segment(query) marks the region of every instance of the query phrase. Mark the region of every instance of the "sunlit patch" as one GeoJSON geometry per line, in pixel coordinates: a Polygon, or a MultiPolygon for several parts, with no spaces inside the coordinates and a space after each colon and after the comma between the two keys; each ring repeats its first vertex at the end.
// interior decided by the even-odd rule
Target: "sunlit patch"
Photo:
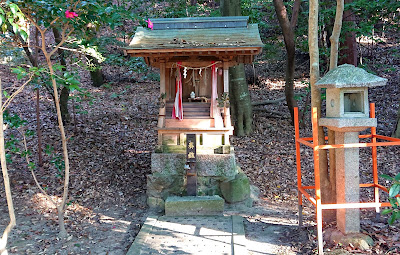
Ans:
{"type": "Polygon", "coordinates": [[[108,226],[109,230],[121,233],[126,233],[128,230],[130,223],[129,221],[121,220],[103,214],[99,214],[100,218],[100,222],[104,224],[108,224],[108,226]]]}
{"type": "Polygon", "coordinates": [[[387,40],[385,37],[375,36],[372,37],[368,36],[361,36],[357,38],[359,39],[358,40],[360,44],[372,44],[377,42],[378,41],[385,42],[386,44],[387,40]]]}
{"type": "Polygon", "coordinates": [[[141,150],[130,149],[126,151],[133,154],[140,154],[151,153],[151,151],[147,150],[142,151],[142,150],[141,150]]]}
{"type": "MultiPolygon", "coordinates": [[[[37,207],[41,208],[52,209],[56,209],[56,207],[52,201],[45,195],[42,193],[37,193],[33,195],[32,200],[37,207]]],[[[54,196],[49,196],[54,202],[59,203],[61,202],[61,198],[53,195],[54,196]]]]}

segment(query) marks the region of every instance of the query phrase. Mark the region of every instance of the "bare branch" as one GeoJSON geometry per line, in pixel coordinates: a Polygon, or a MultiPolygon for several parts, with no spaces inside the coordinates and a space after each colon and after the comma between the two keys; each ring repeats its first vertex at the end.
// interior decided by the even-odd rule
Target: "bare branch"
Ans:
{"type": "MultiPolygon", "coordinates": [[[[50,195],[42,188],[37,179],[36,175],[33,170],[33,168],[29,167],[30,162],[28,154],[26,153],[25,156],[26,161],[28,164],[29,169],[34,179],[36,185],[39,189],[51,202],[55,207],[58,207],[57,203],[52,199],[50,195]]],[[[20,130],[18,130],[22,137],[23,137],[23,141],[24,147],[26,152],[28,151],[27,145],[26,138],[25,134],[20,130]]]]}
{"type": "MultiPolygon", "coordinates": [[[[34,75],[32,74],[31,74],[28,80],[20,87],[8,98],[7,99],[4,103],[1,108],[1,113],[4,112],[14,98],[21,92],[22,92],[26,85],[32,80],[34,75]]],[[[0,89],[0,93],[2,92],[0,89]]]]}
{"type": "Polygon", "coordinates": [[[69,36],[71,35],[74,30],[75,29],[71,29],[66,36],[65,34],[67,27],[64,27],[61,35],[62,36],[61,40],[54,48],[49,54],[49,56],[52,56],[66,40],[68,37],[69,36]]]}
{"type": "Polygon", "coordinates": [[[44,29],[44,33],[45,32],[57,21],[60,17],[58,17],[52,21],[47,28],[44,29]]]}

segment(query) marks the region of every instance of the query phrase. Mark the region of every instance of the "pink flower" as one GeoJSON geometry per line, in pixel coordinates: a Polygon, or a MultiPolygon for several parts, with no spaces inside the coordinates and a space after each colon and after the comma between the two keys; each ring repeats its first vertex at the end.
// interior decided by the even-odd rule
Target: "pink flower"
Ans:
{"type": "Polygon", "coordinates": [[[65,13],[65,17],[69,19],[74,19],[72,18],[78,17],[78,14],[74,12],[72,12],[68,10],[66,10],[65,13]]]}
{"type": "Polygon", "coordinates": [[[151,20],[149,19],[145,21],[148,23],[148,29],[149,27],[152,31],[153,29],[153,22],[149,21],[151,20]]]}

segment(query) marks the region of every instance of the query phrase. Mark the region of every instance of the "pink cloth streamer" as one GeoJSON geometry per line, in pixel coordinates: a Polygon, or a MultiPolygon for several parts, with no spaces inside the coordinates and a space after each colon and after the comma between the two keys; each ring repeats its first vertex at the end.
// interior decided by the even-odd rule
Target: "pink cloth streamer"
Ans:
{"type": "Polygon", "coordinates": [[[172,118],[175,119],[183,120],[183,115],[182,96],[182,78],[180,68],[180,63],[178,63],[177,68],[176,87],[175,86],[176,92],[174,106],[172,112],[172,118]]]}
{"type": "Polygon", "coordinates": [[[214,61],[212,61],[212,65],[213,64],[211,69],[212,87],[211,102],[210,117],[215,118],[215,117],[217,114],[217,69],[214,61]]]}

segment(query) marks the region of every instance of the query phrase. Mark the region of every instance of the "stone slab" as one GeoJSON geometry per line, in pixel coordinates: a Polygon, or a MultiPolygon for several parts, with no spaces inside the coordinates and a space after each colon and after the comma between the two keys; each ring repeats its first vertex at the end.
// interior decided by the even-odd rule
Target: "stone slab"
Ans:
{"type": "Polygon", "coordinates": [[[364,130],[370,127],[375,127],[377,126],[377,122],[376,118],[320,118],[319,123],[320,126],[325,126],[332,130],[342,132],[359,132],[364,130]]]}
{"type": "Polygon", "coordinates": [[[202,254],[207,255],[211,254],[216,255],[247,255],[246,241],[243,222],[243,218],[239,216],[193,216],[189,217],[155,216],[149,216],[126,255],[154,255],[163,254],[167,255],[172,254],[202,254]]]}
{"type": "MultiPolygon", "coordinates": [[[[236,165],[234,152],[230,154],[198,154],[197,159],[196,168],[198,176],[215,176],[217,177],[222,176],[227,177],[231,176],[235,176],[238,172],[236,165]]],[[[151,169],[152,173],[160,173],[170,175],[185,175],[184,166],[186,162],[186,154],[160,153],[153,153],[151,157],[151,169]]]]}
{"type": "Polygon", "coordinates": [[[172,196],[174,197],[168,197],[165,202],[165,212],[166,216],[180,216],[203,215],[222,215],[224,208],[224,201],[221,197],[216,195],[217,196],[202,196],[192,197],[188,196],[182,197],[172,196]]]}

